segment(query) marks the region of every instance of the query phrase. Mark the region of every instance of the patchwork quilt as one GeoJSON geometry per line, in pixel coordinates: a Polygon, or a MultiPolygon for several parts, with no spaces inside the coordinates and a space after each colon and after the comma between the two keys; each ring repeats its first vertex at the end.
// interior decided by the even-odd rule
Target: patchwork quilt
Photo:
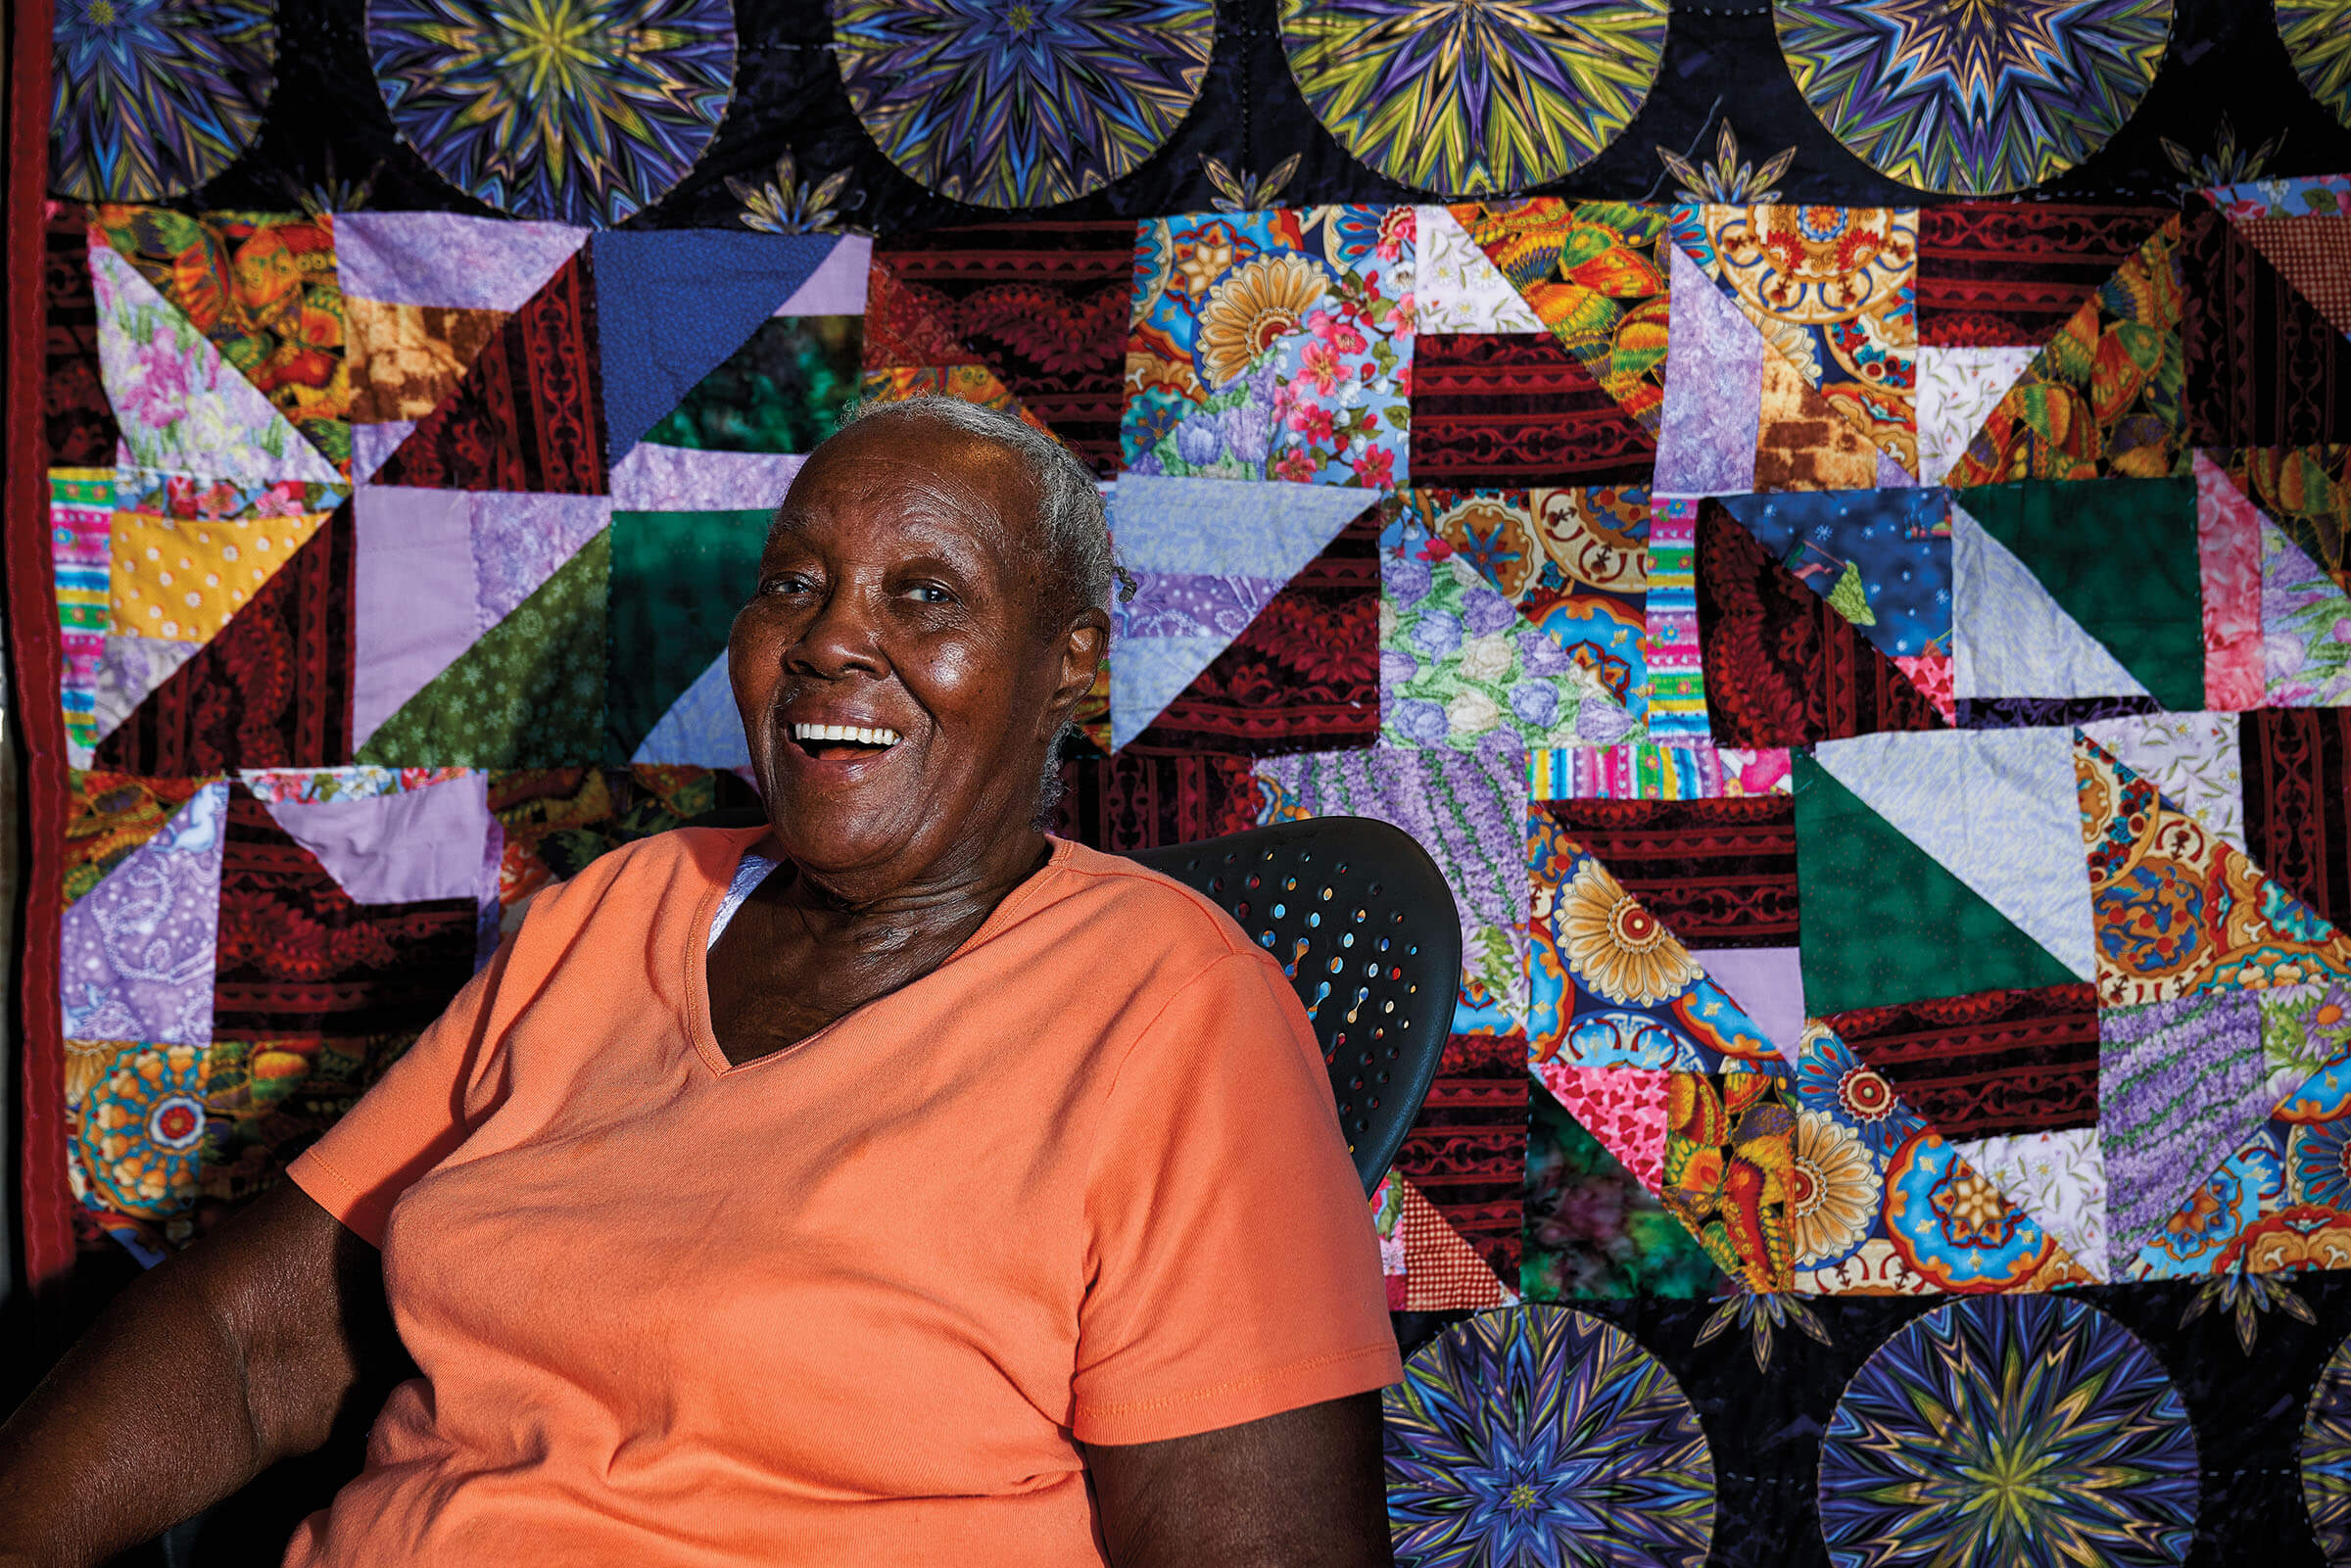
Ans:
{"type": "Polygon", "coordinates": [[[567,1],[586,42],[522,89],[510,0],[309,5],[350,34],[317,66],[280,51],[293,6],[165,3],[131,24],[62,0],[40,269],[44,513],[15,516],[10,630],[33,772],[23,1189],[29,1261],[47,1281],[119,1251],[151,1265],[265,1189],[442,1009],[542,889],[616,846],[754,797],[724,649],[773,505],[853,404],[937,393],[1002,407],[1059,438],[1101,478],[1118,552],[1138,582],[1063,770],[1062,833],[1129,850],[1329,813],[1395,822],[1445,869],[1465,939],[1462,993],[1434,1090],[1370,1207],[1411,1375],[1387,1397],[1391,1513],[1400,1563],[2351,1563],[2351,7],[2294,0],[2222,20],[2162,0],[1971,8],[1785,1],[1744,20],[1606,0],[1446,14],[1395,0],[836,4],[787,19],[720,0],[567,1]],[[313,179],[301,138],[376,148],[380,188],[313,179]],[[360,130],[324,128],[322,71],[366,77],[360,130]]]}

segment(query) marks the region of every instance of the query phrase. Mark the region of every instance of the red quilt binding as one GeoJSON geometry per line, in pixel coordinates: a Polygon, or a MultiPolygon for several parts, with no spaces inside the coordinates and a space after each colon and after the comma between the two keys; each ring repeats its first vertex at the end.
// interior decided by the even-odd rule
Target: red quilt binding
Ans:
{"type": "Polygon", "coordinates": [[[6,370],[5,570],[13,710],[24,761],[18,1012],[21,1064],[18,1086],[22,1262],[36,1304],[54,1300],[73,1265],[72,1200],[67,1178],[61,1003],[54,980],[62,955],[58,859],[68,796],[60,685],[62,649],[50,555],[41,386],[44,369],[43,208],[48,169],[52,0],[13,0],[8,34],[6,370]]]}

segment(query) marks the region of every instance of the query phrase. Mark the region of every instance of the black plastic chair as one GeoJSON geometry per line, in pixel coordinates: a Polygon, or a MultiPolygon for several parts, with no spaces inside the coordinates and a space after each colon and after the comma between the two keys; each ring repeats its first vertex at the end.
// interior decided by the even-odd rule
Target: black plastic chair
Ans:
{"type": "MultiPolygon", "coordinates": [[[[1367,1194],[1375,1188],[1417,1117],[1446,1044],[1459,986],[1462,947],[1457,906],[1443,874],[1415,838],[1384,821],[1355,817],[1324,817],[1277,824],[1205,841],[1128,853],[1128,857],[1210,897],[1282,962],[1320,1040],[1339,1117],[1367,1194]]],[[[742,828],[765,821],[758,807],[721,809],[694,819],[690,826],[742,828]]]]}
{"type": "Polygon", "coordinates": [[[1357,817],[1325,817],[1271,825],[1202,842],[1129,853],[1129,857],[1209,896],[1282,962],[1319,1038],[1344,1132],[1367,1192],[1375,1188],[1415,1119],[1445,1048],[1458,992],[1462,950],[1457,905],[1440,870],[1415,838],[1385,822],[1357,817]]]}

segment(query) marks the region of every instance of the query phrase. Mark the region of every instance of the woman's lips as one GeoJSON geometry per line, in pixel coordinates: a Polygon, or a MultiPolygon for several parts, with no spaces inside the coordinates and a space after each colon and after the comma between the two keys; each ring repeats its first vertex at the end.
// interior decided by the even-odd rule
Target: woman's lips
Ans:
{"type": "Polygon", "coordinates": [[[799,721],[786,727],[792,748],[809,761],[840,765],[856,765],[884,756],[903,742],[903,736],[893,728],[884,726],[799,721]]]}

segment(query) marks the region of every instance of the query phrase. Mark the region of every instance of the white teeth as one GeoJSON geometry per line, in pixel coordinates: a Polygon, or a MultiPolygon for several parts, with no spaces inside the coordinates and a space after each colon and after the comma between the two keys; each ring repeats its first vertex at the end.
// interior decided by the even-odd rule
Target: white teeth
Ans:
{"type": "Polygon", "coordinates": [[[865,744],[887,746],[894,745],[902,736],[890,728],[796,723],[792,726],[792,737],[796,741],[853,741],[865,744]]]}

